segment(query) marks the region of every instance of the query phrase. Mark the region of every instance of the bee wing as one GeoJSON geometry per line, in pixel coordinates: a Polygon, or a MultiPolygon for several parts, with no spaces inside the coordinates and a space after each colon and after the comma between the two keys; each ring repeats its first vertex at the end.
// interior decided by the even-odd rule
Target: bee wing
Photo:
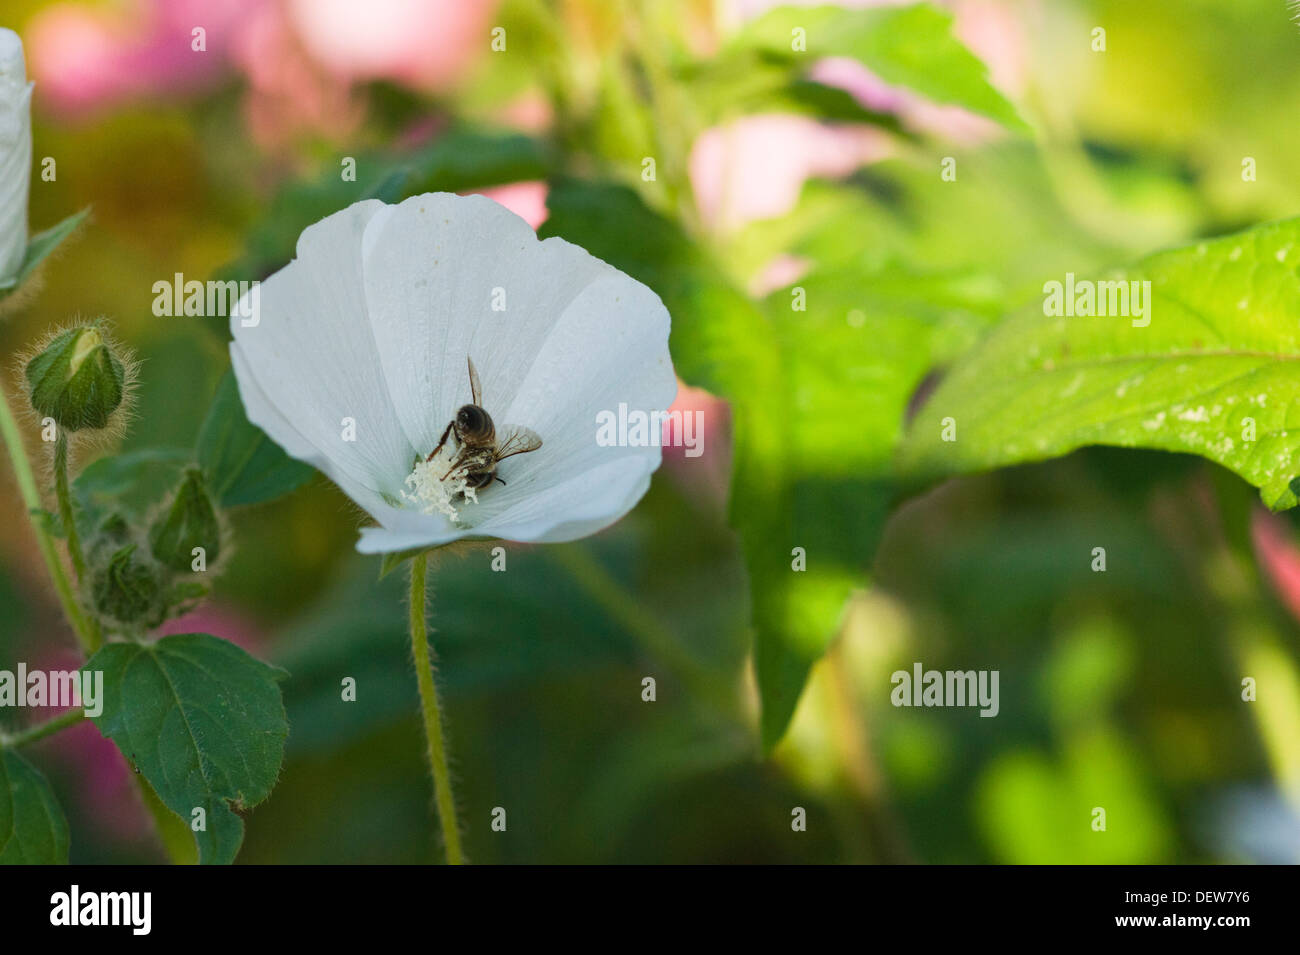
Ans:
{"type": "Polygon", "coordinates": [[[477,371],[471,358],[467,355],[467,363],[472,395],[472,404],[482,407],[481,394],[481,386],[479,377],[477,371]]]}
{"type": "Polygon", "coordinates": [[[496,460],[499,461],[511,456],[534,451],[542,446],[542,439],[533,431],[527,427],[512,425],[506,425],[503,429],[504,438],[498,443],[495,453],[496,460]]]}
{"type": "Polygon", "coordinates": [[[448,480],[453,474],[462,475],[468,472],[468,466],[466,459],[465,449],[463,448],[457,452],[455,457],[451,462],[447,470],[442,476],[440,480],[448,480]]]}

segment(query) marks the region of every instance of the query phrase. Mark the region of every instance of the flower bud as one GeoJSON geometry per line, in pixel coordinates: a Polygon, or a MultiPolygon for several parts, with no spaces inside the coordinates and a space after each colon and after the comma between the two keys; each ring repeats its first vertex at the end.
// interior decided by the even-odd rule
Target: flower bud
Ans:
{"type": "Polygon", "coordinates": [[[15,279],[24,260],[27,246],[27,217],[32,151],[30,108],[32,84],[27,83],[22,41],[12,30],[0,28],[0,290],[15,279]]]}
{"type": "Polygon", "coordinates": [[[185,573],[194,571],[195,549],[202,548],[204,565],[218,556],[220,548],[220,528],[216,512],[205,488],[202,473],[197,469],[188,469],[166,512],[150,528],[149,539],[152,555],[169,569],[185,573]]]}
{"type": "Polygon", "coordinates": [[[40,415],[51,417],[61,427],[68,431],[104,428],[123,399],[126,377],[124,365],[111,351],[96,327],[77,327],[58,334],[43,351],[27,363],[26,374],[33,406],[40,415]]]}
{"type": "Polygon", "coordinates": [[[153,569],[135,558],[136,544],[129,544],[113,553],[106,565],[95,574],[92,591],[94,607],[99,613],[122,623],[152,625],[159,618],[159,604],[160,586],[153,569]]]}

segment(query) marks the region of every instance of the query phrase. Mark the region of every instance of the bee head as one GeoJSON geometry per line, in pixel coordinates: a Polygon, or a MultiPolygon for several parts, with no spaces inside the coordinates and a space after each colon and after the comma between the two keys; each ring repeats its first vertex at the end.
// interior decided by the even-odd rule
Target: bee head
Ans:
{"type": "Polygon", "coordinates": [[[456,416],[456,424],[462,438],[489,440],[494,434],[494,427],[491,417],[483,408],[477,405],[467,404],[460,408],[456,416]]]}

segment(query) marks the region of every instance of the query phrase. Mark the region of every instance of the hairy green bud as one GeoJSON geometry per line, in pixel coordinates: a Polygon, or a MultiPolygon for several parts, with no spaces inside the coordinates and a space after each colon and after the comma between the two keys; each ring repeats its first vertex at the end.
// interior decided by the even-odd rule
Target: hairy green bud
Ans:
{"type": "Polygon", "coordinates": [[[92,597],[95,608],[99,613],[122,623],[151,625],[156,622],[159,615],[160,584],[153,569],[135,558],[136,544],[129,544],[114,552],[104,567],[97,572],[93,580],[92,597]]]}
{"type": "Polygon", "coordinates": [[[50,417],[62,428],[70,432],[86,429],[102,429],[108,425],[111,415],[122,404],[126,382],[126,371],[123,364],[112,351],[96,327],[81,326],[60,333],[26,365],[26,376],[33,406],[40,415],[50,417]]]}
{"type": "Polygon", "coordinates": [[[206,568],[208,562],[216,559],[220,550],[220,528],[216,512],[205,487],[201,471],[193,468],[187,471],[167,510],[152,526],[149,533],[149,541],[152,554],[162,564],[173,570],[186,573],[206,568]],[[202,560],[196,568],[195,560],[202,560]]]}

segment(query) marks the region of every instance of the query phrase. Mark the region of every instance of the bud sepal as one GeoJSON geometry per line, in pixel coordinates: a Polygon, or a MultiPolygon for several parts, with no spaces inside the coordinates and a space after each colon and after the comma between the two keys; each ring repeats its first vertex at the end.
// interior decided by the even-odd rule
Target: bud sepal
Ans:
{"type": "Polygon", "coordinates": [[[132,367],[129,356],[124,362],[100,325],[85,325],[66,329],[56,334],[26,364],[25,371],[32,406],[38,415],[50,418],[66,432],[106,428],[127,397],[132,379],[132,367]]]}
{"type": "Polygon", "coordinates": [[[171,570],[181,573],[205,572],[208,564],[215,561],[221,553],[221,528],[218,516],[206,488],[202,472],[197,468],[189,468],[166,509],[153,524],[149,532],[150,549],[154,558],[171,570]],[[197,568],[196,561],[202,561],[197,568]]]}

